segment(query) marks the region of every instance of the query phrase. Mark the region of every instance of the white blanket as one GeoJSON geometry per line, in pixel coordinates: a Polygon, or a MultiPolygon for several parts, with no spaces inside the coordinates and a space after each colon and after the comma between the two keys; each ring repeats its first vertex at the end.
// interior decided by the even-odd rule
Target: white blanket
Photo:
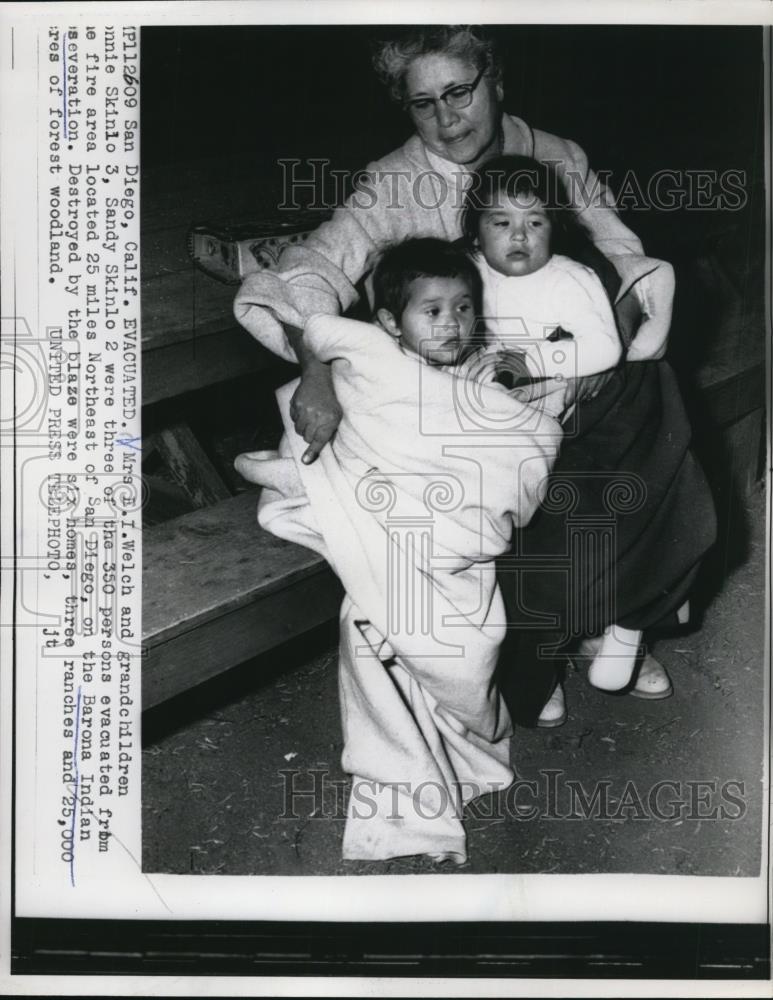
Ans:
{"type": "Polygon", "coordinates": [[[461,818],[465,801],[507,787],[513,777],[509,762],[510,719],[491,681],[506,620],[492,560],[508,548],[513,524],[524,525],[536,510],[562,434],[555,419],[475,380],[474,363],[460,373],[427,367],[369,324],[319,315],[304,331],[317,357],[332,362],[335,391],[345,414],[333,442],[312,466],[300,464],[306,444],[294,431],[288,410],[295,382],[277,392],[286,431],[279,453],[267,453],[258,520],[268,531],[321,552],[341,578],[347,595],[341,611],[340,692],[344,738],[343,767],[354,776],[342,851],[346,859],[380,859],[422,853],[465,861],[466,845],[461,818]]]}

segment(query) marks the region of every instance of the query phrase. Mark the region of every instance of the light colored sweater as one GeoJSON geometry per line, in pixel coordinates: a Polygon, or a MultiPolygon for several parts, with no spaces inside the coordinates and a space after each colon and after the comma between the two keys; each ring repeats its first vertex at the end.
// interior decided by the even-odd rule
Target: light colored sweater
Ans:
{"type": "MultiPolygon", "coordinates": [[[[301,328],[315,314],[337,315],[348,310],[357,300],[356,283],[370,272],[386,247],[409,238],[429,236],[452,240],[461,237],[461,199],[445,173],[434,169],[421,139],[415,134],[399,149],[368,165],[351,197],[302,244],[288,246],[281,255],[279,271],[254,273],[245,279],[233,304],[236,318],[260,343],[289,361],[296,358],[284,335],[282,322],[301,328]]],[[[503,153],[526,155],[552,164],[572,196],[578,215],[596,246],[611,260],[623,278],[621,297],[633,287],[645,317],[657,318],[656,326],[644,339],[650,357],[665,350],[673,289],[669,266],[643,257],[640,241],[618,218],[610,194],[589,168],[586,155],[576,143],[531,128],[518,117],[502,115],[503,153]],[[652,281],[657,270],[666,283],[652,281]]]]}

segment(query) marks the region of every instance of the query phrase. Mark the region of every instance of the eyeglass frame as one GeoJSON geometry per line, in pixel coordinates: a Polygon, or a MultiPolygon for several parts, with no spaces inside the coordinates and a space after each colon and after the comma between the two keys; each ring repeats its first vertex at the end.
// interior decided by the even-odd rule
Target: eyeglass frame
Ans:
{"type": "Polygon", "coordinates": [[[454,110],[461,110],[471,105],[474,93],[489,67],[485,65],[471,83],[454,85],[442,93],[437,98],[429,97],[416,98],[403,102],[403,109],[423,120],[427,120],[437,116],[437,108],[440,101],[444,102],[447,108],[454,110]],[[452,91],[464,89],[469,100],[465,103],[454,106],[447,100],[452,91]],[[424,116],[414,107],[417,101],[429,101],[431,110],[424,116]]]}

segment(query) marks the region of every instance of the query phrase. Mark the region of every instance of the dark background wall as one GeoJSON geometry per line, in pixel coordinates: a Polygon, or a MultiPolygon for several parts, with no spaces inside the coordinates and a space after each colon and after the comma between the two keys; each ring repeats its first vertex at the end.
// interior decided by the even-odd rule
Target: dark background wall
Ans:
{"type": "MultiPolygon", "coordinates": [[[[622,204],[621,217],[643,240],[647,253],[671,261],[677,269],[677,320],[672,330],[672,361],[685,352],[687,369],[694,370],[699,340],[722,338],[718,318],[734,295],[745,327],[751,315],[762,317],[764,236],[762,28],[730,26],[495,26],[505,70],[505,108],[534,126],[580,142],[596,171],[610,170],[615,193],[631,171],[643,188],[657,171],[743,171],[745,204],[743,210],[682,208],[674,212],[622,204]]],[[[411,133],[410,121],[389,99],[370,66],[371,47],[391,28],[348,26],[299,27],[151,27],[142,30],[142,100],[143,232],[170,224],[253,219],[274,215],[282,198],[280,158],[327,158],[333,168],[354,171],[398,146],[411,133]]]]}
{"type": "MultiPolygon", "coordinates": [[[[741,158],[751,155],[760,108],[761,29],[753,27],[502,26],[495,29],[504,63],[507,109],[544,129],[577,139],[603,166],[629,165],[632,159],[660,164],[671,155],[679,166],[699,166],[731,149],[741,158]]],[[[328,27],[247,27],[145,28],[142,33],[143,161],[162,162],[202,153],[235,153],[272,148],[279,154],[351,156],[358,164],[396,146],[409,132],[409,122],[390,101],[370,68],[370,45],[390,29],[336,26],[328,27]]]]}
{"type": "MultiPolygon", "coordinates": [[[[619,183],[630,168],[646,179],[659,169],[743,169],[752,178],[760,176],[762,160],[762,32],[756,27],[501,26],[496,29],[505,67],[506,108],[535,126],[578,141],[596,169],[610,169],[619,183]]],[[[402,143],[411,130],[407,118],[392,104],[370,68],[370,45],[390,30],[370,27],[250,27],[144,28],[142,35],[142,159],[145,167],[213,156],[329,157],[334,165],[353,170],[402,143]]],[[[651,228],[647,219],[637,220],[636,229],[651,228]]]]}

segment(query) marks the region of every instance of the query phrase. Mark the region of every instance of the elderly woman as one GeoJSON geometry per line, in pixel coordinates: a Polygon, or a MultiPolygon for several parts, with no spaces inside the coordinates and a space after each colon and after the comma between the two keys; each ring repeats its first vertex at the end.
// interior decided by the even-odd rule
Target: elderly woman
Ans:
{"type": "MultiPolygon", "coordinates": [[[[636,337],[627,337],[627,361],[649,361],[665,353],[674,280],[669,265],[645,258],[638,238],[620,222],[608,193],[589,167],[585,154],[577,144],[534,128],[502,110],[502,74],[491,42],[471,27],[414,28],[379,46],[374,59],[375,69],[408,114],[416,131],[402,147],[368,166],[352,196],[302,244],[285,248],[277,271],[253,274],[244,281],[235,301],[235,316],[259,341],[279,355],[300,362],[303,378],[290,407],[295,427],[309,445],[302,460],[312,463],[335,431],[341,416],[328,366],[319,362],[301,334],[311,315],[344,313],[358,300],[357,284],[370,273],[385,247],[410,237],[433,236],[453,240],[461,236],[461,208],[471,172],[495,154],[522,154],[554,165],[599,256],[601,277],[617,302],[618,321],[636,337]]],[[[584,623],[571,619],[571,600],[559,597],[554,587],[533,588],[536,617],[558,613],[559,625],[547,634],[533,627],[510,630],[529,648],[507,648],[503,683],[513,716],[523,724],[557,725],[566,718],[562,690],[556,682],[557,653],[543,662],[539,650],[547,644],[563,651],[567,639],[595,632],[586,622],[600,622],[596,608],[583,608],[584,623]]],[[[618,373],[616,379],[582,380],[584,428],[565,439],[555,472],[583,469],[583,433],[601,433],[623,414],[634,438],[638,410],[631,404],[640,387],[618,373]]],[[[647,551],[647,532],[639,529],[625,543],[637,550],[627,580],[615,580],[617,609],[629,627],[643,628],[660,622],[664,605],[647,590],[641,553],[647,551]]],[[[664,457],[655,439],[640,468],[657,470],[664,489],[654,493],[662,500],[683,487],[686,440],[682,440],[664,457]]],[[[549,509],[532,535],[530,527],[519,533],[533,544],[516,543],[515,551],[556,556],[564,543],[565,524],[550,521],[559,515],[549,509]]],[[[662,667],[647,655],[631,693],[661,698],[670,694],[670,682],[662,667]]],[[[504,563],[500,579],[510,622],[517,626],[524,619],[512,564],[504,563]]],[[[675,573],[685,594],[697,559],[713,538],[710,515],[707,528],[675,573]]],[[[686,530],[658,511],[647,530],[686,530]]],[[[578,551],[571,571],[572,585],[584,577],[578,551]]],[[[672,385],[653,385],[647,395],[669,395],[672,385]]],[[[250,479],[250,456],[241,456],[240,470],[250,479]]],[[[591,602],[608,605],[609,594],[597,593],[591,602]]],[[[647,371],[650,382],[661,377],[647,371]]]]}

